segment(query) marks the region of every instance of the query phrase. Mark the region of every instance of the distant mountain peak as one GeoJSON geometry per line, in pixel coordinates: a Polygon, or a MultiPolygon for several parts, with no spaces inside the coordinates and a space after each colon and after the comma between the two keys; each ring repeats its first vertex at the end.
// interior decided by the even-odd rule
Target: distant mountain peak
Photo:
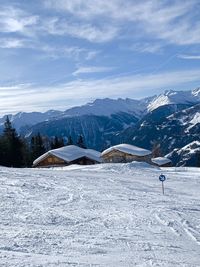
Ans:
{"type": "MultiPolygon", "coordinates": [[[[128,114],[135,117],[136,119],[140,119],[146,114],[162,106],[174,104],[176,105],[181,104],[193,105],[199,103],[200,103],[200,88],[197,88],[191,91],[183,91],[167,90],[163,93],[157,96],[153,96],[144,98],[139,100],[135,99],[127,98],[119,98],[115,99],[107,98],[99,98],[84,105],[80,106],[73,107],[64,111],[49,110],[43,113],[39,112],[20,112],[14,115],[10,114],[9,113],[9,117],[14,126],[19,131],[21,127],[34,125],[38,123],[50,120],[57,120],[62,119],[67,117],[71,117],[87,115],[104,116],[110,117],[115,114],[128,114]]],[[[2,128],[6,118],[5,116],[2,118],[0,118],[0,128],[2,128]]]]}
{"type": "Polygon", "coordinates": [[[105,98],[101,99],[97,99],[92,102],[89,103],[81,106],[71,108],[65,111],[65,115],[68,116],[74,116],[89,115],[94,114],[92,115],[103,116],[110,116],[110,115],[122,112],[132,114],[137,117],[140,117],[142,113],[146,110],[146,106],[145,105],[141,105],[141,100],[136,100],[128,98],[124,99],[123,98],[113,99],[108,98],[105,98]]]}
{"type": "Polygon", "coordinates": [[[195,104],[200,102],[200,88],[198,88],[192,91],[182,91],[166,90],[164,93],[157,96],[151,101],[147,108],[148,108],[148,111],[152,111],[157,108],[161,106],[172,104],[195,104]]]}
{"type": "Polygon", "coordinates": [[[200,94],[200,87],[197,88],[193,90],[192,89],[192,94],[195,96],[199,96],[200,94]]]}
{"type": "Polygon", "coordinates": [[[170,89],[169,90],[165,90],[164,95],[168,96],[173,95],[177,93],[177,91],[170,89]]]}

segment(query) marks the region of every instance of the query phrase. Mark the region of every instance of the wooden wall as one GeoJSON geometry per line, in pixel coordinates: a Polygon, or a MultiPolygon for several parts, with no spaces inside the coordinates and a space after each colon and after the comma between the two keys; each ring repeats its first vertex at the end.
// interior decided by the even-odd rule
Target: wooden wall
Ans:
{"type": "Polygon", "coordinates": [[[73,161],[69,162],[67,162],[52,155],[49,155],[49,156],[42,160],[36,165],[33,167],[43,167],[60,166],[67,166],[73,164],[85,165],[89,165],[97,163],[97,162],[93,160],[86,157],[83,157],[73,161]]]}
{"type": "Polygon", "coordinates": [[[144,156],[140,156],[132,155],[122,152],[121,152],[117,150],[114,150],[102,156],[104,162],[107,163],[124,163],[128,162],[137,161],[151,163],[151,155],[144,156]]]}
{"type": "Polygon", "coordinates": [[[34,166],[37,167],[41,167],[56,166],[63,166],[67,165],[65,161],[56,157],[52,155],[49,155],[49,156],[42,160],[36,165],[34,166]]]}

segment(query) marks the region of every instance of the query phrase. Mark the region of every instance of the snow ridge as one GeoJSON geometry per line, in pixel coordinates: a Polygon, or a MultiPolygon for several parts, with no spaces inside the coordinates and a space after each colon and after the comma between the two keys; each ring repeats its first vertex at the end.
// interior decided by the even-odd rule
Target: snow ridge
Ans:
{"type": "Polygon", "coordinates": [[[170,104],[192,104],[199,103],[200,101],[200,88],[198,88],[192,91],[178,91],[168,90],[163,93],[165,94],[162,94],[156,97],[149,103],[148,108],[147,106],[148,111],[152,111],[158,107],[170,104]]]}

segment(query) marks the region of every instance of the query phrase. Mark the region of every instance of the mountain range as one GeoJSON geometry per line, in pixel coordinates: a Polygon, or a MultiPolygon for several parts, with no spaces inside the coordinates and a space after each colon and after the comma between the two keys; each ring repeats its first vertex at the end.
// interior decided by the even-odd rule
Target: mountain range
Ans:
{"type": "MultiPolygon", "coordinates": [[[[197,160],[191,160],[198,151],[197,147],[193,152],[192,157],[184,157],[183,161],[180,155],[184,155],[183,151],[188,151],[188,145],[193,142],[198,146],[200,126],[200,88],[197,89],[189,91],[176,91],[170,90],[166,91],[162,94],[138,100],[127,98],[111,99],[107,98],[103,99],[96,99],[95,101],[82,106],[73,107],[65,111],[50,110],[44,113],[38,112],[21,112],[14,115],[10,114],[8,115],[12,123],[19,133],[28,139],[39,132],[43,135],[51,137],[56,135],[66,138],[70,135],[75,142],[79,134],[83,135],[85,142],[87,146],[101,151],[111,145],[124,142],[140,146],[151,150],[156,144],[159,145],[162,155],[168,154],[168,157],[172,159],[175,165],[197,165],[197,160]]],[[[3,124],[5,120],[5,116],[0,119],[0,130],[3,130],[3,124]]]]}

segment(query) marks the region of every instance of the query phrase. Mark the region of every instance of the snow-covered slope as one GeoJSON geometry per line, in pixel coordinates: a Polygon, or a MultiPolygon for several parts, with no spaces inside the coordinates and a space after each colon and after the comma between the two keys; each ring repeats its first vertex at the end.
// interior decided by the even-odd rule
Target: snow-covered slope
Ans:
{"type": "Polygon", "coordinates": [[[147,98],[140,100],[129,99],[129,98],[124,99],[120,98],[115,100],[115,99],[106,98],[104,99],[96,99],[95,101],[79,107],[75,107],[65,111],[65,114],[71,116],[89,115],[91,114],[99,116],[110,116],[111,114],[115,114],[120,112],[132,114],[135,116],[140,117],[146,111],[146,107],[149,102],[152,98],[147,98]]]}
{"type": "Polygon", "coordinates": [[[186,145],[181,148],[176,148],[167,155],[166,155],[167,157],[172,159],[177,166],[200,166],[200,141],[194,141],[186,145]]]}
{"type": "MultiPolygon", "coordinates": [[[[72,117],[80,117],[86,115],[106,116],[109,117],[116,114],[121,117],[123,122],[123,116],[126,117],[131,115],[136,119],[141,118],[146,111],[147,106],[152,97],[146,98],[141,100],[125,99],[111,99],[107,98],[103,99],[98,99],[91,103],[86,104],[81,106],[74,107],[63,112],[51,110],[44,113],[36,112],[29,113],[21,112],[14,115],[8,115],[15,128],[19,131],[21,127],[28,126],[32,126],[37,124],[43,122],[51,120],[61,120],[65,118],[72,117]]],[[[5,123],[6,116],[2,117],[4,118],[0,118],[0,127],[3,127],[4,121],[5,123]]]]}
{"type": "Polygon", "coordinates": [[[200,88],[197,88],[197,89],[190,91],[178,91],[168,90],[158,96],[157,96],[149,103],[148,107],[147,107],[149,111],[151,111],[161,106],[172,104],[195,104],[200,102],[200,88]]]}
{"type": "MultiPolygon", "coordinates": [[[[14,115],[10,114],[8,115],[10,120],[15,128],[18,130],[22,127],[27,126],[31,126],[41,122],[55,118],[61,115],[64,112],[54,110],[50,110],[48,111],[43,113],[39,112],[29,112],[31,113],[24,112],[20,112],[14,115]]],[[[0,119],[0,126],[4,126],[3,125],[6,119],[6,116],[5,116],[1,118],[0,119]]]]}
{"type": "Polygon", "coordinates": [[[200,170],[196,168],[187,169],[183,168],[171,168],[162,170],[138,163],[128,164],[102,164],[88,167],[72,166],[61,169],[52,170],[0,168],[0,265],[10,267],[34,267],[38,266],[47,267],[87,267],[91,266],[108,267],[126,267],[130,266],[145,267],[155,266],[170,267],[199,267],[200,255],[200,215],[199,196],[200,170]],[[162,172],[168,177],[165,183],[165,195],[163,196],[158,178],[162,172]]]}
{"type": "Polygon", "coordinates": [[[143,99],[137,100],[132,99],[128,98],[124,99],[120,98],[115,100],[107,98],[103,99],[96,99],[95,101],[79,107],[75,107],[65,111],[65,114],[71,116],[91,114],[98,115],[102,115],[109,116],[116,113],[122,112],[134,114],[136,116],[140,117],[148,112],[153,110],[161,106],[172,104],[190,104],[192,105],[200,102],[200,88],[195,88],[197,89],[186,91],[181,91],[167,90],[163,93],[157,96],[148,97],[143,99]]]}
{"type": "Polygon", "coordinates": [[[95,101],[82,106],[72,108],[64,112],[67,115],[73,116],[80,115],[84,115],[88,114],[101,115],[109,116],[116,113],[121,112],[130,113],[136,116],[140,117],[146,113],[147,111],[151,111],[161,106],[172,104],[195,104],[200,102],[200,88],[188,91],[181,91],[167,90],[163,93],[157,96],[148,97],[143,99],[137,100],[132,99],[128,98],[124,99],[120,98],[115,100],[107,98],[103,99],[96,99],[95,101]]]}
{"type": "Polygon", "coordinates": [[[172,163],[171,160],[166,157],[155,157],[157,158],[152,158],[151,161],[158,166],[162,166],[166,164],[171,164],[172,163]]]}

